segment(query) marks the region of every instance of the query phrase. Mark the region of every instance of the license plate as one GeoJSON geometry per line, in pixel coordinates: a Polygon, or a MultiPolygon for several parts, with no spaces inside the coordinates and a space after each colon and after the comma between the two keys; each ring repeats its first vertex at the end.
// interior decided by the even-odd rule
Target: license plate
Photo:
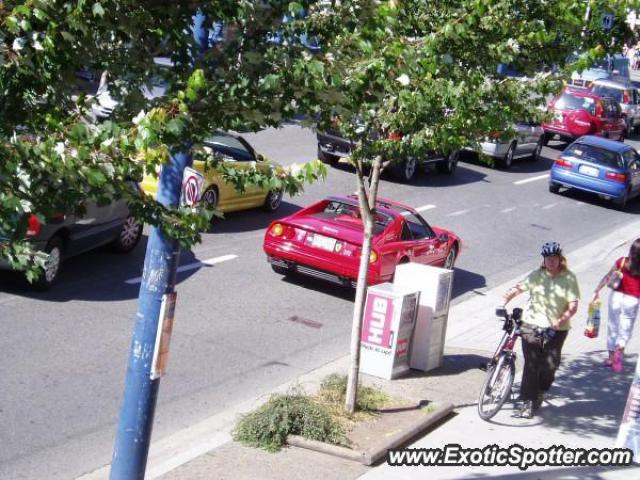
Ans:
{"type": "Polygon", "coordinates": [[[594,177],[598,177],[599,173],[599,171],[597,168],[586,165],[581,165],[578,170],[579,172],[580,173],[585,175],[594,177]]]}
{"type": "Polygon", "coordinates": [[[315,234],[311,240],[311,244],[315,247],[330,251],[334,251],[336,240],[332,238],[317,234],[315,234]]]}

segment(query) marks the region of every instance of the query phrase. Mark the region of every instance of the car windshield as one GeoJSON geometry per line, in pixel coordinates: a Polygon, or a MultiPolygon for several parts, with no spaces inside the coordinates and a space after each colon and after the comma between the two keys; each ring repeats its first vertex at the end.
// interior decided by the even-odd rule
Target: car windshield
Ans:
{"type": "MultiPolygon", "coordinates": [[[[362,228],[362,220],[359,206],[337,201],[330,201],[326,206],[323,211],[314,214],[315,217],[334,221],[346,225],[362,228]]],[[[374,219],[373,235],[377,235],[383,232],[386,228],[394,219],[390,216],[381,212],[377,212],[374,219]]]]}
{"type": "Polygon", "coordinates": [[[205,146],[210,148],[214,151],[238,161],[251,161],[255,160],[253,155],[240,140],[232,136],[216,134],[207,139],[204,143],[205,146]]]}
{"type": "Polygon", "coordinates": [[[607,97],[611,97],[615,99],[619,103],[623,101],[623,90],[605,86],[601,85],[594,85],[592,89],[593,93],[594,93],[600,96],[607,97]]]}
{"type": "Polygon", "coordinates": [[[582,109],[587,110],[591,115],[595,114],[595,102],[593,98],[587,97],[575,96],[569,93],[565,92],[559,97],[555,103],[555,108],[559,110],[577,110],[582,109]]]}
{"type": "Polygon", "coordinates": [[[622,160],[619,154],[608,150],[590,145],[582,144],[574,144],[567,148],[563,154],[575,157],[576,158],[598,164],[616,168],[622,168],[622,160]]]}

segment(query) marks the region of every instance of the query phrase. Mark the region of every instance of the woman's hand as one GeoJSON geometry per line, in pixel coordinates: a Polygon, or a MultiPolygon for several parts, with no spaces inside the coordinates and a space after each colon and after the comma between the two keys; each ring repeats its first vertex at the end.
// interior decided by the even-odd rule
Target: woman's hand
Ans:
{"type": "Polygon", "coordinates": [[[599,300],[599,292],[597,289],[594,293],[590,303],[591,303],[595,302],[599,300]]]}

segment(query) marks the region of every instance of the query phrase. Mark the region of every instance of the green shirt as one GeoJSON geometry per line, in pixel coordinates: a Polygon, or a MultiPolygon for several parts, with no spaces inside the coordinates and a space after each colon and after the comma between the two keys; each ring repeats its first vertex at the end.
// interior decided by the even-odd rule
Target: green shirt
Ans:
{"type": "MultiPolygon", "coordinates": [[[[541,268],[532,272],[519,286],[530,294],[529,301],[523,312],[523,322],[545,328],[552,326],[553,322],[557,321],[566,310],[569,303],[579,300],[580,296],[578,284],[575,274],[566,269],[553,279],[546,269],[541,268]]],[[[569,330],[571,326],[569,320],[562,325],[561,330],[569,330]]]]}

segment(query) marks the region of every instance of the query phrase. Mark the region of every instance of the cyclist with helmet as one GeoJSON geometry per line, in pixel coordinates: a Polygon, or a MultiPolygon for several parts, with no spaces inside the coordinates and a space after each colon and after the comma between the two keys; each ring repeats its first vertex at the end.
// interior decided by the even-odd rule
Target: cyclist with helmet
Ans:
{"type": "Polygon", "coordinates": [[[526,418],[532,418],[535,411],[541,406],[545,393],[551,386],[555,378],[556,371],[560,364],[561,350],[570,328],[570,320],[576,313],[580,295],[576,275],[567,268],[567,261],[558,242],[547,242],[542,247],[541,254],[543,258],[542,266],[529,274],[524,280],[507,291],[504,296],[505,305],[514,297],[524,292],[529,292],[529,300],[524,310],[521,332],[524,366],[520,394],[521,401],[520,416],[526,418]]]}

